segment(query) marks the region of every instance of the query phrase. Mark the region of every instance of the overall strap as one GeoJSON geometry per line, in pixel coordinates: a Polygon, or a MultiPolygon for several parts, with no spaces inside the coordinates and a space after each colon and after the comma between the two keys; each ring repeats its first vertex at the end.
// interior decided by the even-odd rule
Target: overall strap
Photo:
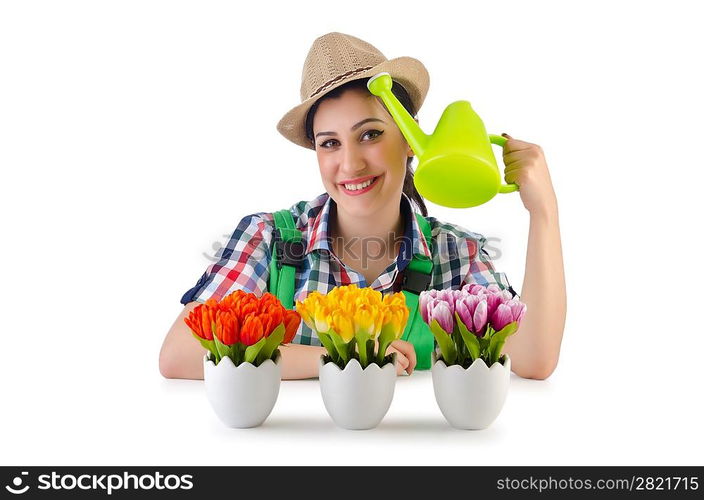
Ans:
{"type": "Polygon", "coordinates": [[[269,291],[278,298],[286,309],[293,309],[294,303],[295,284],[296,270],[302,268],[305,257],[305,244],[300,231],[296,229],[294,220],[290,210],[285,209],[274,213],[275,228],[273,234],[273,246],[270,266],[269,291]]]}
{"type": "MultiPolygon", "coordinates": [[[[435,339],[427,324],[423,320],[419,310],[419,294],[423,291],[428,289],[432,278],[433,263],[431,259],[422,254],[414,254],[406,269],[402,280],[402,291],[405,296],[406,304],[409,309],[409,318],[401,339],[412,343],[416,351],[417,362],[416,369],[422,370],[431,368],[431,354],[435,346],[435,339]]],[[[419,225],[432,255],[431,238],[431,227],[422,215],[415,213],[419,225]]]]}

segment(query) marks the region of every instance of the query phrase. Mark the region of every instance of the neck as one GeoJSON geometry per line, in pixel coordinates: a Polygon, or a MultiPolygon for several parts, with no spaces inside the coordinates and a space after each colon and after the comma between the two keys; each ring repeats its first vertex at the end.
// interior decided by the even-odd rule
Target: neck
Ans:
{"type": "Polygon", "coordinates": [[[337,255],[341,256],[340,250],[344,248],[347,252],[352,251],[361,258],[380,258],[395,259],[398,252],[397,250],[404,231],[404,218],[401,212],[400,202],[395,205],[394,210],[389,210],[384,213],[376,213],[365,217],[361,217],[350,214],[339,208],[336,203],[332,203],[330,218],[330,234],[333,240],[333,247],[337,255]]]}

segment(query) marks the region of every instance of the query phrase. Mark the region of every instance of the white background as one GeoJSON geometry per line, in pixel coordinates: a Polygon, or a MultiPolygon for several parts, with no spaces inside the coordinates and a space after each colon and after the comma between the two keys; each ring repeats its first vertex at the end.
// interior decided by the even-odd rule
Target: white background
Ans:
{"type": "MultiPolygon", "coordinates": [[[[319,464],[703,464],[701,254],[703,97],[701,16],[696,2],[430,2],[290,2],[120,1],[16,2],[0,5],[0,208],[2,213],[0,383],[0,465],[319,464]],[[338,430],[325,412],[316,380],[283,382],[276,407],[262,428],[235,431],[222,427],[206,401],[202,381],[166,380],[158,372],[158,354],[163,338],[182,307],[178,301],[209,265],[214,249],[245,214],[281,209],[324,192],[314,153],[287,142],[274,128],[282,114],[299,102],[300,70],[313,39],[331,30],[349,33],[372,43],[390,58],[407,55],[421,59],[431,74],[430,90],[418,119],[429,133],[446,105],[457,99],[470,100],[491,133],[502,133],[543,146],[558,200],[568,292],[568,316],[558,368],[546,382],[513,378],[506,405],[496,422],[484,432],[455,431],[446,424],[434,401],[428,371],[399,379],[393,406],[378,429],[360,432],[338,430]]],[[[430,214],[500,240],[496,265],[519,291],[523,278],[529,217],[517,194],[499,196],[482,207],[461,210],[429,205],[430,214]]]]}

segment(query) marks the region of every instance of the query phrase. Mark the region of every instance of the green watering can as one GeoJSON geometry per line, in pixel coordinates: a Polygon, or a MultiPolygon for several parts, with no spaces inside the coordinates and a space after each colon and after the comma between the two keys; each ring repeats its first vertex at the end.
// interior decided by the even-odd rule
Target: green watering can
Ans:
{"type": "Polygon", "coordinates": [[[505,138],[487,133],[483,123],[468,101],[456,101],[446,107],[432,135],[426,135],[391,91],[392,79],[389,73],[384,72],[371,77],[367,84],[369,90],[372,94],[381,98],[419,161],[414,178],[416,188],[423,197],[439,205],[454,208],[463,208],[477,206],[489,201],[498,193],[508,193],[518,190],[517,184],[502,184],[500,172],[491,145],[495,144],[503,147],[506,142],[505,138]]]}

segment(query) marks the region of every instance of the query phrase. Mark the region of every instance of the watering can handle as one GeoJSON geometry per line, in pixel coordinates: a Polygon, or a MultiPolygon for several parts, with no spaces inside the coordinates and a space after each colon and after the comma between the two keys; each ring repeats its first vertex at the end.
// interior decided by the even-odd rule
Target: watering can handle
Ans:
{"type": "MultiPolygon", "coordinates": [[[[517,184],[501,184],[499,187],[499,193],[508,193],[517,191],[519,189],[517,184]]],[[[492,134],[489,134],[490,143],[501,146],[503,148],[507,140],[506,138],[492,134]]]]}

